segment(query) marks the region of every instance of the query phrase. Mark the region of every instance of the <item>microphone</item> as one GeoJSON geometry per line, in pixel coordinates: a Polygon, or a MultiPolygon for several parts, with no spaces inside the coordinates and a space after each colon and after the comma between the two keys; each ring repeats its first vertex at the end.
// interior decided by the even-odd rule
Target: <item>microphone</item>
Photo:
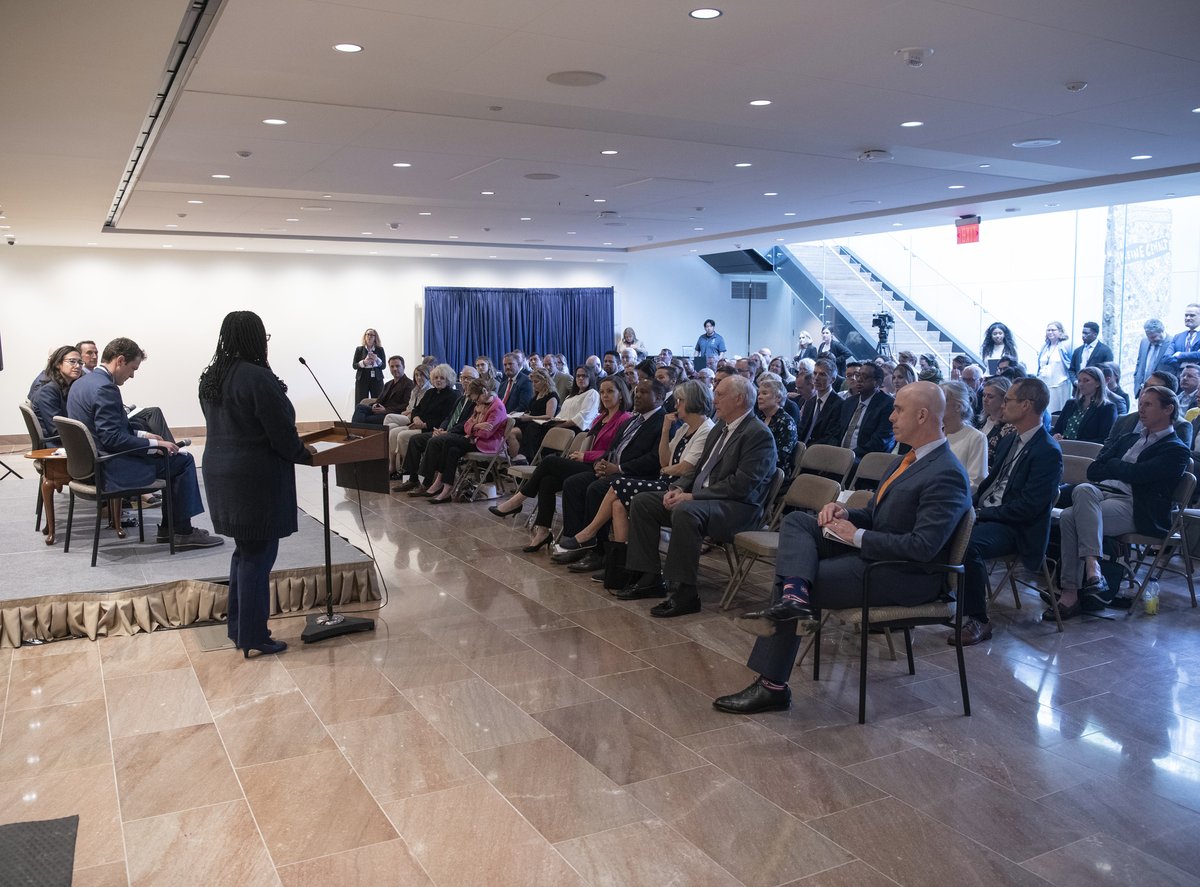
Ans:
{"type": "Polygon", "coordinates": [[[323,387],[313,371],[302,356],[298,358],[300,363],[307,369],[331,407],[335,415],[347,431],[346,441],[358,439],[359,438],[348,431],[350,427],[341,416],[333,402],[323,387]]]}

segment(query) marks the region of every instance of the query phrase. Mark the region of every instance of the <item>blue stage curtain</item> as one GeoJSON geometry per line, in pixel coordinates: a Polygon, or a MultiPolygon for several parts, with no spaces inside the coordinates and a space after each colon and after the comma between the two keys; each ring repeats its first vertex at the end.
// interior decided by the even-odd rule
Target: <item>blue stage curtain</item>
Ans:
{"type": "Polygon", "coordinates": [[[562,352],[574,366],[591,354],[600,355],[612,345],[614,319],[612,287],[581,288],[491,289],[447,287],[425,287],[425,353],[434,354],[457,369],[481,354],[489,355],[498,364],[503,354],[518,347],[529,353],[562,352]]]}

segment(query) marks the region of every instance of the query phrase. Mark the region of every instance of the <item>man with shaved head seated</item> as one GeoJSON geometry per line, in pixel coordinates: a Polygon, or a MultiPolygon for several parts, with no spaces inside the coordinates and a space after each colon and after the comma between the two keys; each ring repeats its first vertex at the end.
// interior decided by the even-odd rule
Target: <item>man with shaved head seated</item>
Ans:
{"type": "MultiPolygon", "coordinates": [[[[716,699],[713,704],[717,710],[745,714],[789,708],[792,695],[787,685],[799,647],[798,622],[819,619],[821,610],[862,606],[862,579],[869,562],[894,560],[943,562],[954,531],[972,504],[967,474],[949,448],[942,427],[946,399],[938,386],[928,382],[915,382],[898,391],[890,418],[897,441],[912,448],[903,458],[897,457],[867,507],[850,511],[837,502],[826,505],[817,516],[795,511],[784,519],[780,534],[776,578],[771,607],[739,617],[738,626],[759,636],[747,664],[761,676],[743,691],[716,699]]],[[[870,606],[916,605],[937,599],[945,586],[945,576],[904,574],[880,567],[867,593],[870,606]]]]}

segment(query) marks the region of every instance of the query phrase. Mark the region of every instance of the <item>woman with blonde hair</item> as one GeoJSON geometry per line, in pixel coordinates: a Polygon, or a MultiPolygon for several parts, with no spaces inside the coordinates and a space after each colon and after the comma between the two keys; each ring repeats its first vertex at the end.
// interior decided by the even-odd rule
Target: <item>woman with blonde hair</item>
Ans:
{"type": "Polygon", "coordinates": [[[544,421],[555,416],[559,404],[557,390],[549,373],[541,367],[532,370],[530,376],[534,396],[523,415],[517,419],[506,440],[507,450],[514,464],[526,464],[540,445],[545,433],[544,421]]]}
{"type": "Polygon", "coordinates": [[[352,364],[356,371],[355,396],[355,405],[367,398],[378,398],[383,386],[383,369],[387,364],[386,353],[375,329],[369,327],[363,334],[360,346],[356,347],[352,364]]]}
{"type": "Polygon", "coordinates": [[[450,434],[437,435],[430,441],[425,458],[438,469],[427,491],[430,503],[441,504],[450,501],[455,482],[458,464],[468,452],[498,453],[504,445],[504,431],[507,415],[503,402],[497,395],[498,383],[494,376],[484,375],[467,383],[466,394],[475,404],[471,417],[464,425],[464,435],[450,434]]]}
{"type": "Polygon", "coordinates": [[[429,379],[426,383],[422,375],[427,371],[422,365],[414,370],[414,381],[419,377],[425,385],[418,399],[414,385],[414,404],[406,415],[386,417],[385,424],[389,429],[389,461],[391,470],[390,481],[403,481],[403,475],[398,469],[404,464],[409,442],[416,436],[439,426],[449,415],[459,395],[454,387],[456,377],[451,365],[439,364],[429,371],[429,379]],[[388,421],[394,418],[398,419],[395,423],[388,421]]]}

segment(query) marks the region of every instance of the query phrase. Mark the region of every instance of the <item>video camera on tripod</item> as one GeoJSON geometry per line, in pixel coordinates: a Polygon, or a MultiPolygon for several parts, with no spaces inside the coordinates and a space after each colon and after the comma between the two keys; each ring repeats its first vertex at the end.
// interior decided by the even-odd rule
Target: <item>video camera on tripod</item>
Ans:
{"type": "Polygon", "coordinates": [[[882,344],[888,341],[890,330],[894,328],[895,324],[894,317],[888,312],[882,311],[872,315],[872,327],[878,330],[878,341],[882,344]]]}

